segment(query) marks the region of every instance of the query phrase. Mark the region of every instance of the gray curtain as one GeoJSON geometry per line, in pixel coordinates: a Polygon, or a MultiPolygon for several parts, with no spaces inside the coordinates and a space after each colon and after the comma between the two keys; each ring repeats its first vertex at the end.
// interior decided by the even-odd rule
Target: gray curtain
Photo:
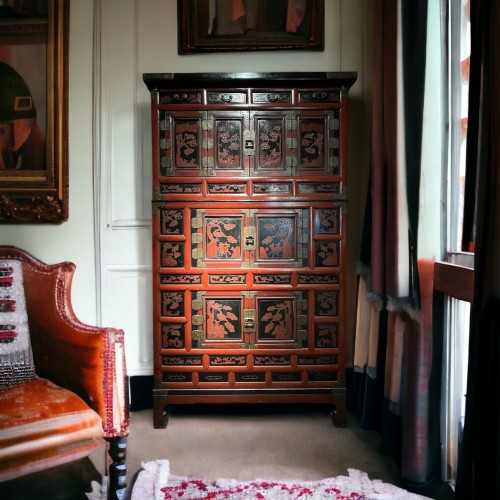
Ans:
{"type": "Polygon", "coordinates": [[[500,498],[500,260],[500,2],[496,0],[476,0],[471,2],[471,45],[469,113],[466,162],[468,190],[466,200],[469,212],[475,215],[465,232],[466,236],[475,241],[475,283],[471,314],[468,375],[463,443],[459,459],[456,492],[456,499],[500,498]]]}

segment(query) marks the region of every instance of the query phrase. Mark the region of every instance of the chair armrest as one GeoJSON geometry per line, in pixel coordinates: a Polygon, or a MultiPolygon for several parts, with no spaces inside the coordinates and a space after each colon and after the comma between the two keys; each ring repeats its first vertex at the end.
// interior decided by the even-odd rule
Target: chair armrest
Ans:
{"type": "Polygon", "coordinates": [[[41,323],[30,319],[30,329],[32,337],[32,347],[37,375],[47,378],[57,384],[77,394],[101,416],[106,437],[124,436],[128,435],[129,422],[128,415],[128,399],[124,344],[124,331],[112,328],[80,328],[76,325],[62,324],[52,321],[41,323]]]}
{"type": "Polygon", "coordinates": [[[124,333],[121,329],[98,327],[85,324],[78,320],[72,308],[70,294],[72,281],[76,266],[69,262],[52,265],[46,265],[20,249],[10,249],[6,253],[5,248],[0,248],[0,257],[16,258],[23,261],[24,286],[30,334],[36,373],[77,394],[101,416],[106,437],[126,436],[129,430],[128,407],[128,396],[124,344],[124,333]]]}

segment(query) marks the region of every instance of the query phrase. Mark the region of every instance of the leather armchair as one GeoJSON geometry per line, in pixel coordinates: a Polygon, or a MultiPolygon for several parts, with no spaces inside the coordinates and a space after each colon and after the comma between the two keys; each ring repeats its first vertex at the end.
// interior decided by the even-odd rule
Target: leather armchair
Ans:
{"type": "Polygon", "coordinates": [[[121,329],[91,326],[80,322],[75,315],[71,303],[71,285],[76,266],[68,261],[48,266],[24,251],[14,247],[0,246],[0,260],[14,259],[22,262],[25,300],[36,379],[0,389],[0,432],[6,439],[0,439],[0,482],[5,481],[67,462],[88,454],[101,445],[103,438],[107,443],[106,467],[108,476],[108,498],[117,498],[117,491],[126,486],[126,441],[129,429],[127,386],[124,347],[124,333],[121,329]],[[16,425],[22,425],[32,430],[32,435],[23,431],[16,434],[16,425]],[[65,434],[69,419],[73,419],[73,430],[65,434]],[[85,414],[87,421],[79,424],[76,419],[85,414]],[[16,436],[17,442],[13,445],[8,439],[9,435],[16,436]],[[78,396],[75,408],[71,408],[73,395],[78,396]],[[61,405],[61,393],[58,388],[65,390],[63,399],[65,403],[61,405]],[[41,395],[46,400],[41,402],[37,400],[41,395]],[[30,439],[37,444],[30,448],[30,439]],[[62,425],[52,425],[59,421],[62,425]]]}

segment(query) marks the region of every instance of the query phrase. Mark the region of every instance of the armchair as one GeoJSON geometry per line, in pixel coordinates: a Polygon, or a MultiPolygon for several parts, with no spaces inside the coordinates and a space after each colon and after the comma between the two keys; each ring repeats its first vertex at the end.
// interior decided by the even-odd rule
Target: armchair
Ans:
{"type": "Polygon", "coordinates": [[[70,295],[72,281],[76,266],[68,261],[48,266],[24,251],[11,246],[0,246],[0,324],[0,391],[0,483],[66,463],[87,456],[103,444],[103,438],[107,443],[106,473],[108,477],[108,498],[117,498],[117,492],[126,486],[126,443],[129,427],[124,348],[124,335],[123,330],[86,325],[77,319],[72,308],[70,295]],[[23,295],[15,304],[9,293],[24,282],[22,289],[27,317],[28,349],[30,343],[34,370],[9,366],[9,358],[14,366],[19,357],[7,350],[18,333],[21,338],[22,325],[10,324],[9,312],[23,313],[23,295]],[[12,280],[18,268],[22,270],[19,281],[12,280]]]}

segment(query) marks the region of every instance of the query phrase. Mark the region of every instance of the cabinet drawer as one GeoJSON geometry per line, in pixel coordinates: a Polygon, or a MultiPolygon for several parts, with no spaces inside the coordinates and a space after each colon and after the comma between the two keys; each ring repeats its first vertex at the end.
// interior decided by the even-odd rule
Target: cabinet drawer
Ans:
{"type": "Polygon", "coordinates": [[[193,92],[162,92],[160,95],[160,104],[202,104],[202,94],[198,91],[193,92]]]}
{"type": "Polygon", "coordinates": [[[309,382],[336,382],[338,379],[338,375],[336,371],[322,371],[314,372],[310,371],[309,373],[308,371],[308,378],[309,382]]]}
{"type": "Polygon", "coordinates": [[[188,372],[170,372],[166,373],[163,373],[162,377],[162,381],[164,382],[177,383],[181,383],[192,382],[192,373],[188,372]]]}
{"type": "Polygon", "coordinates": [[[227,372],[200,372],[199,375],[199,382],[202,383],[211,383],[224,382],[228,382],[229,378],[229,376],[227,372]]]}
{"type": "Polygon", "coordinates": [[[302,378],[302,376],[301,372],[273,372],[272,375],[272,381],[275,382],[301,382],[302,378]]]}
{"type": "Polygon", "coordinates": [[[250,383],[261,382],[261,383],[265,382],[265,372],[235,372],[235,382],[240,383],[250,383]]]}
{"type": "Polygon", "coordinates": [[[291,91],[267,91],[265,92],[254,92],[252,95],[252,102],[255,104],[282,104],[286,103],[291,104],[292,102],[292,95],[291,91]]]}
{"type": "Polygon", "coordinates": [[[247,96],[246,92],[210,92],[210,90],[207,94],[207,104],[222,104],[226,105],[237,104],[243,104],[247,103],[247,96]]]}
{"type": "Polygon", "coordinates": [[[340,91],[336,90],[317,90],[311,91],[299,91],[299,103],[340,103],[340,91]]]}

